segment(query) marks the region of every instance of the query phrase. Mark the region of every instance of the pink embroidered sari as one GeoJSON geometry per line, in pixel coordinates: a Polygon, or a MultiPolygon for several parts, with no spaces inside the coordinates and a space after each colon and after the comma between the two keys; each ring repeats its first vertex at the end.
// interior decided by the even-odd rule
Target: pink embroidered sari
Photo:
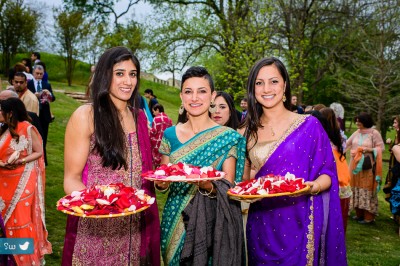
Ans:
{"type": "MultiPolygon", "coordinates": [[[[106,219],[87,219],[68,216],[62,264],[64,265],[160,265],[160,235],[158,211],[156,202],[148,210],[132,216],[106,219]]],[[[127,134],[127,155],[128,169],[113,170],[102,166],[101,157],[93,151],[94,145],[94,136],[92,136],[89,156],[84,170],[81,178],[87,187],[97,184],[105,184],[121,182],[128,186],[145,189],[146,193],[155,196],[153,184],[141,178],[141,171],[151,169],[151,152],[146,119],[143,113],[140,113],[138,119],[138,134],[135,132],[127,134]]]]}
{"type": "MultiPolygon", "coordinates": [[[[41,265],[44,255],[52,252],[51,244],[47,240],[48,233],[45,226],[44,190],[45,182],[44,160],[42,156],[40,159],[30,162],[25,165],[19,165],[14,170],[0,168],[0,197],[5,201],[5,207],[2,212],[5,228],[7,238],[33,238],[34,242],[34,254],[14,255],[17,265],[41,265]]],[[[19,136],[19,142],[12,138],[11,134],[7,130],[0,138],[0,158],[3,162],[7,161],[11,154],[16,151],[20,152],[19,158],[24,158],[32,153],[32,134],[34,130],[39,135],[36,128],[26,121],[18,123],[16,130],[19,136]]]]}

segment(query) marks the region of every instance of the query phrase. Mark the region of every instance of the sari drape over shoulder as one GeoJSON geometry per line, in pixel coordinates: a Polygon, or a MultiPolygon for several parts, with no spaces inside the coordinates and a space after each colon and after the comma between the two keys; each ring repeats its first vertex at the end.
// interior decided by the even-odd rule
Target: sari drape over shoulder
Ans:
{"type": "MultiPolygon", "coordinates": [[[[169,156],[170,163],[184,162],[190,164],[198,166],[212,166],[221,171],[224,161],[230,157],[236,158],[236,172],[235,181],[241,180],[243,174],[245,150],[245,139],[235,131],[229,128],[221,126],[214,127],[201,132],[185,143],[181,143],[178,139],[176,133],[176,126],[166,129],[159,151],[163,154],[169,156]]],[[[178,183],[171,183],[169,195],[164,208],[161,225],[161,248],[164,265],[179,265],[181,258],[181,254],[185,241],[186,232],[182,214],[185,209],[194,196],[204,197],[197,192],[196,186],[186,183],[180,182],[178,183]]],[[[219,204],[205,202],[205,205],[200,200],[201,206],[216,206],[209,211],[215,212],[219,204]]],[[[240,219],[240,205],[236,204],[231,211],[226,211],[231,213],[237,210],[240,219]]],[[[209,258],[215,256],[216,252],[211,250],[207,256],[209,258]]],[[[216,219],[223,219],[227,220],[227,214],[222,214],[216,219]]],[[[238,233],[242,231],[242,225],[235,224],[238,233]]],[[[212,227],[212,234],[215,235],[216,228],[212,227]]],[[[221,246],[220,243],[208,244],[221,246]]],[[[216,202],[222,194],[217,195],[216,202]]],[[[187,214],[193,212],[186,210],[187,214]]],[[[225,192],[224,197],[228,197],[225,192]]],[[[190,226],[192,221],[188,221],[190,226]]],[[[191,239],[196,239],[194,235],[191,239]]],[[[221,249],[221,254],[225,254],[221,249]]],[[[216,221],[217,226],[220,223],[216,221]]],[[[205,232],[210,229],[204,229],[205,232]]]]}
{"type": "MultiPolygon", "coordinates": [[[[68,215],[63,254],[62,265],[160,265],[160,230],[157,204],[153,203],[151,207],[141,213],[124,217],[105,219],[86,219],[68,215]]],[[[121,182],[126,185],[145,190],[146,194],[155,197],[153,182],[141,178],[141,172],[151,170],[152,166],[150,141],[148,135],[147,120],[144,114],[141,110],[138,116],[137,135],[135,132],[127,134],[126,144],[128,149],[127,154],[128,170],[121,169],[113,170],[102,166],[100,156],[94,152],[94,135],[91,140],[91,151],[82,174],[82,179],[85,185],[89,187],[95,184],[105,184],[121,182]]]]}
{"type": "Polygon", "coordinates": [[[289,172],[308,181],[312,181],[325,174],[331,177],[332,185],[329,189],[315,196],[307,195],[295,197],[280,197],[263,199],[250,205],[246,234],[247,234],[248,260],[250,265],[347,265],[345,243],[339,198],[338,180],[335,162],[328,137],[317,119],[311,116],[299,116],[281,138],[274,145],[267,156],[265,163],[256,175],[256,178],[272,173],[278,175],[284,175],[289,172]]]}
{"type": "MultiPolygon", "coordinates": [[[[0,197],[5,201],[5,207],[2,212],[2,217],[4,221],[6,236],[8,238],[33,238],[34,244],[34,253],[23,255],[13,255],[17,265],[39,265],[41,264],[45,254],[50,254],[52,251],[51,243],[47,240],[48,233],[45,226],[45,208],[44,204],[45,174],[44,160],[43,156],[37,160],[18,166],[14,170],[0,168],[0,197]]],[[[0,158],[3,162],[7,161],[11,154],[16,151],[20,152],[19,158],[24,158],[32,153],[32,135],[34,131],[40,136],[36,129],[29,123],[24,121],[18,123],[16,130],[19,136],[18,143],[7,130],[0,138],[0,158]]]]}

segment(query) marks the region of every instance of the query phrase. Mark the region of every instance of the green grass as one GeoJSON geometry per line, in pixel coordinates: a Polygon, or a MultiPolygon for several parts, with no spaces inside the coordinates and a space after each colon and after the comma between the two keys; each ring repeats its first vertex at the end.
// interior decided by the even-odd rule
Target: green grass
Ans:
{"type": "MultiPolygon", "coordinates": [[[[50,126],[49,137],[47,147],[48,151],[49,165],[46,169],[46,216],[47,228],[49,232],[49,239],[53,246],[53,254],[45,256],[47,265],[60,265],[64,238],[66,215],[56,211],[55,204],[58,199],[64,196],[63,185],[63,153],[65,126],[71,114],[80,104],[76,101],[59,92],[55,92],[57,99],[52,105],[52,110],[56,117],[55,121],[50,126]]],[[[384,201],[382,190],[379,194],[379,215],[374,225],[361,225],[355,222],[350,219],[348,223],[347,240],[347,248],[349,265],[359,266],[370,265],[400,265],[400,253],[398,249],[400,246],[400,238],[398,235],[398,226],[390,219],[391,215],[388,203],[384,201]]],[[[166,111],[175,122],[177,117],[177,111],[180,104],[179,93],[178,89],[166,87],[162,85],[143,80],[140,91],[144,91],[147,88],[152,88],[158,97],[159,101],[166,107],[166,111]]],[[[57,90],[78,91],[85,91],[85,87],[80,85],[69,87],[61,83],[53,82],[53,88],[57,90]]],[[[166,195],[161,194],[157,196],[160,211],[162,209],[166,199],[166,195]]],[[[387,162],[384,165],[384,176],[386,176],[387,166],[387,162]]],[[[385,154],[385,158],[389,157],[386,149],[385,154]]]]}

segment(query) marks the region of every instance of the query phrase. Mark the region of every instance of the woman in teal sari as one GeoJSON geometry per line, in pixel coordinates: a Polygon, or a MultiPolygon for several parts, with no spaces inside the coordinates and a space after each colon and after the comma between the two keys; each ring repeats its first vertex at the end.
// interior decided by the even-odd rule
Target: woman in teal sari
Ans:
{"type": "Polygon", "coordinates": [[[218,125],[209,116],[209,112],[213,112],[215,108],[212,102],[215,96],[213,81],[207,70],[201,67],[192,67],[186,71],[182,78],[181,97],[182,103],[180,113],[187,112],[188,121],[166,129],[159,151],[163,154],[161,163],[175,163],[180,162],[200,166],[212,166],[217,169],[226,172],[226,177],[219,181],[204,181],[191,184],[182,182],[176,183],[156,182],[156,189],[169,192],[163,213],[161,225],[161,247],[164,265],[206,265],[211,263],[215,265],[238,265],[242,264],[243,248],[243,234],[240,205],[238,202],[229,200],[226,193],[233,183],[241,179],[244,167],[245,145],[245,139],[235,131],[230,128],[218,125]]]}

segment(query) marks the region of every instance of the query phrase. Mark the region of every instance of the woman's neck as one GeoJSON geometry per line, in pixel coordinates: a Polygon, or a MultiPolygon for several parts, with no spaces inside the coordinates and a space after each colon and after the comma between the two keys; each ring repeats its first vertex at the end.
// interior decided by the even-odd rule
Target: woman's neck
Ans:
{"type": "Polygon", "coordinates": [[[189,119],[188,120],[185,124],[187,127],[187,129],[189,129],[195,134],[217,125],[207,114],[207,116],[203,116],[195,117],[189,115],[189,119]]]}
{"type": "Polygon", "coordinates": [[[294,114],[288,110],[283,106],[275,107],[277,108],[265,109],[264,108],[263,113],[261,116],[261,123],[264,124],[262,123],[276,124],[282,121],[286,120],[294,114]]]}

